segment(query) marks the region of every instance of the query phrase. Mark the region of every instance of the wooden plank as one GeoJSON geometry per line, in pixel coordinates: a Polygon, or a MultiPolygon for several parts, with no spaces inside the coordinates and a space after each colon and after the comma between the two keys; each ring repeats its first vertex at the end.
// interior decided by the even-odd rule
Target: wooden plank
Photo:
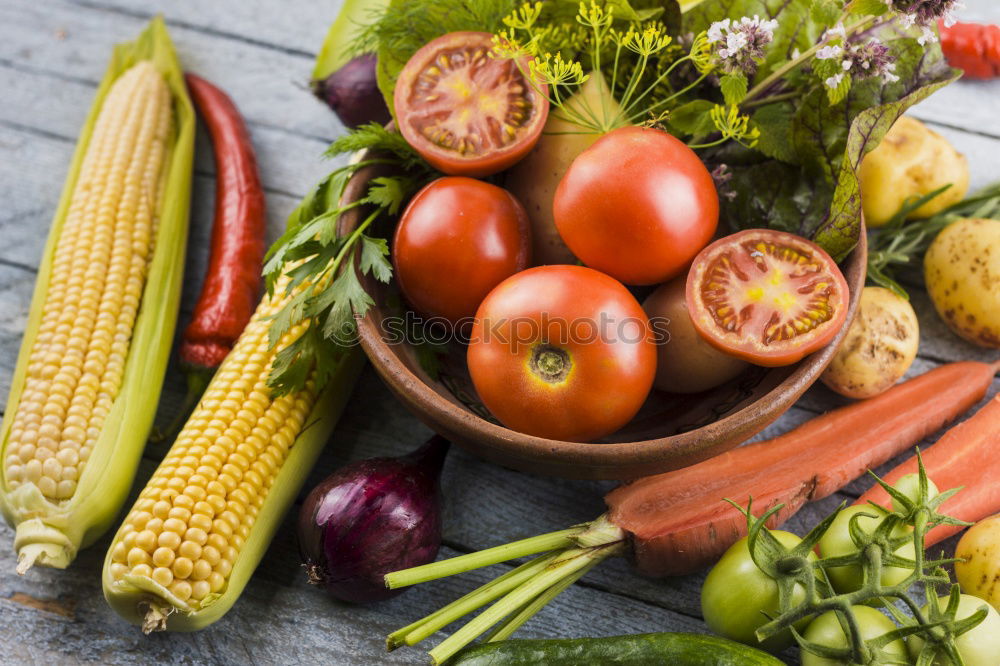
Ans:
{"type": "Polygon", "coordinates": [[[336,18],[342,4],[341,0],[318,3],[311,0],[282,0],[281,11],[274,11],[275,5],[267,0],[243,0],[237,12],[225,2],[200,2],[196,0],[176,0],[169,3],[138,0],[71,0],[77,5],[131,16],[148,17],[159,11],[163,11],[169,24],[199,30],[218,38],[270,47],[278,51],[302,53],[310,56],[319,50],[329,25],[336,18]]]}
{"type": "MultiPolygon", "coordinates": [[[[20,68],[0,63],[0,88],[24,103],[3,105],[0,109],[0,126],[39,131],[44,139],[61,139],[70,144],[70,154],[96,91],[96,82],[61,79],[53,73],[33,68],[20,68]]],[[[303,136],[258,123],[251,123],[249,127],[256,152],[263,185],[269,191],[297,197],[304,195],[310,187],[343,160],[322,160],[322,154],[329,143],[323,139],[303,136]]],[[[214,174],[214,163],[210,142],[203,127],[197,134],[196,167],[201,174],[214,174]]],[[[65,172],[68,160],[60,164],[61,168],[50,172],[53,180],[65,172]]]]}
{"type": "MultiPolygon", "coordinates": [[[[224,39],[199,31],[174,25],[170,30],[183,66],[209,79],[227,91],[247,118],[283,130],[323,139],[334,136],[343,130],[336,119],[322,104],[312,98],[305,85],[312,66],[311,57],[286,53],[244,42],[224,39]]],[[[71,4],[62,0],[52,0],[44,4],[7,2],[0,6],[0,60],[87,81],[97,81],[103,73],[113,44],[134,38],[146,23],[145,19],[71,4]]],[[[171,2],[160,2],[152,5],[170,15],[171,2]]]]}

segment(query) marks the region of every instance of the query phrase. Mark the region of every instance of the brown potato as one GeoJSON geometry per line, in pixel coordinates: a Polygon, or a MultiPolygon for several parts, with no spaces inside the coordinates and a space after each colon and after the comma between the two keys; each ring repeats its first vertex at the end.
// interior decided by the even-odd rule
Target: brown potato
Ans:
{"type": "Polygon", "coordinates": [[[924,259],[925,279],[929,294],[939,315],[956,334],[973,343],[985,347],[1000,348],[1000,221],[984,219],[963,219],[953,223],[942,231],[929,247],[924,259]]]}
{"type": "Polygon", "coordinates": [[[858,399],[872,397],[889,389],[906,373],[916,356],[919,340],[919,324],[911,303],[882,287],[865,287],[862,293],[857,316],[833,360],[821,377],[824,384],[844,396],[858,399]]]}
{"type": "Polygon", "coordinates": [[[667,283],[662,285],[645,299],[643,306],[657,334],[666,334],[666,340],[658,345],[657,369],[654,388],[675,393],[695,393],[713,388],[739,375],[749,364],[716,349],[702,339],[694,327],[687,309],[685,297],[686,275],[682,275],[667,283]]]}
{"type": "MultiPolygon", "coordinates": [[[[563,118],[557,110],[553,109],[545,125],[541,138],[529,154],[508,171],[504,185],[524,206],[531,221],[532,235],[532,258],[534,265],[557,264],[572,264],[578,261],[562,240],[555,225],[553,214],[553,202],[556,189],[572,162],[603,135],[588,128],[582,127],[563,118]]],[[[610,118],[621,110],[609,94],[607,83],[599,73],[592,73],[589,78],[567,102],[567,106],[580,110],[582,115],[588,115],[583,109],[601,109],[603,104],[610,118]]]]}
{"type": "Polygon", "coordinates": [[[863,209],[868,227],[878,227],[888,222],[908,199],[925,195],[949,183],[951,187],[911,213],[908,219],[925,218],[963,199],[969,187],[969,170],[965,157],[956,151],[946,139],[915,119],[905,116],[899,118],[877,147],[865,157],[859,170],[863,209]]]}
{"type": "Polygon", "coordinates": [[[954,556],[962,559],[955,564],[956,578],[963,592],[973,595],[988,602],[995,607],[1000,607],[1000,515],[994,515],[979,522],[967,530],[958,543],[954,556]]]}

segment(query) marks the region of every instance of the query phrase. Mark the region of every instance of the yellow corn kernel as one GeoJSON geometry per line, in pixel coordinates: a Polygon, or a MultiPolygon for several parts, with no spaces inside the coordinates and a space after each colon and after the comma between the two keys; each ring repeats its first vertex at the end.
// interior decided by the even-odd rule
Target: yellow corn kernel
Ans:
{"type": "MultiPolygon", "coordinates": [[[[311,379],[301,391],[271,399],[267,384],[274,352],[269,348],[268,332],[272,316],[285,302],[280,285],[274,298],[265,298],[234,348],[220,368],[201,401],[140,497],[153,502],[141,505],[139,501],[125,519],[122,544],[114,545],[113,562],[120,554],[125,560],[110,570],[115,581],[139,575],[150,579],[193,608],[199,608],[202,601],[223,591],[256,516],[288,454],[292,442],[304,426],[316,398],[315,384],[311,379]],[[155,542],[145,536],[154,521],[162,521],[162,530],[155,542]]],[[[289,331],[277,347],[283,348],[305,332],[306,323],[289,331]]]]}
{"type": "Polygon", "coordinates": [[[141,61],[119,77],[109,91],[97,119],[56,247],[39,329],[30,352],[22,397],[14,414],[4,471],[11,490],[31,482],[52,504],[71,500],[112,404],[121,388],[132,332],[152,254],[165,166],[172,129],[172,97],[166,82],[151,61],[141,61]]]}

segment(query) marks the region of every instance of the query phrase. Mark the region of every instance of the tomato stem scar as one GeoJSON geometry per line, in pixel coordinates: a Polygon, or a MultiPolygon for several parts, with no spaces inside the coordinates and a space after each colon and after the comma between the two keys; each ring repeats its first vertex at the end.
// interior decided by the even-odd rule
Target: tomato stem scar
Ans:
{"type": "Polygon", "coordinates": [[[563,381],[569,373],[572,366],[572,361],[569,355],[565,350],[544,343],[536,346],[533,350],[529,364],[533,372],[542,379],[550,383],[557,383],[563,381]]]}

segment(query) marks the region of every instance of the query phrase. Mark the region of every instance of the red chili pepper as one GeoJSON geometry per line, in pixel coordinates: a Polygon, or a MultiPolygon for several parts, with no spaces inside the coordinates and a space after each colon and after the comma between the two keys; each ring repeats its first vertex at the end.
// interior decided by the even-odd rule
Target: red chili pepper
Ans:
{"type": "Polygon", "coordinates": [[[964,70],[965,76],[969,78],[986,79],[1000,76],[1000,26],[958,22],[949,27],[939,22],[942,49],[949,63],[953,66],[964,70]]]}
{"type": "Polygon", "coordinates": [[[261,282],[261,265],[265,249],[265,200],[249,133],[235,105],[221,90],[202,78],[187,73],[186,80],[193,99],[212,138],[216,168],[215,214],[208,271],[192,320],[185,331],[180,353],[182,361],[193,366],[213,370],[219,366],[249,321],[258,301],[261,282]]]}
{"type": "MultiPolygon", "coordinates": [[[[259,298],[263,257],[265,251],[266,205],[250,135],[238,110],[229,97],[216,86],[193,74],[185,74],[187,85],[213,143],[216,171],[215,209],[209,263],[202,290],[191,321],[184,332],[179,355],[188,381],[189,393],[178,419],[183,420],[197,401],[212,375],[230,351],[252,316],[259,298]]],[[[180,423],[175,423],[167,432],[172,434],[180,423]]]]}

